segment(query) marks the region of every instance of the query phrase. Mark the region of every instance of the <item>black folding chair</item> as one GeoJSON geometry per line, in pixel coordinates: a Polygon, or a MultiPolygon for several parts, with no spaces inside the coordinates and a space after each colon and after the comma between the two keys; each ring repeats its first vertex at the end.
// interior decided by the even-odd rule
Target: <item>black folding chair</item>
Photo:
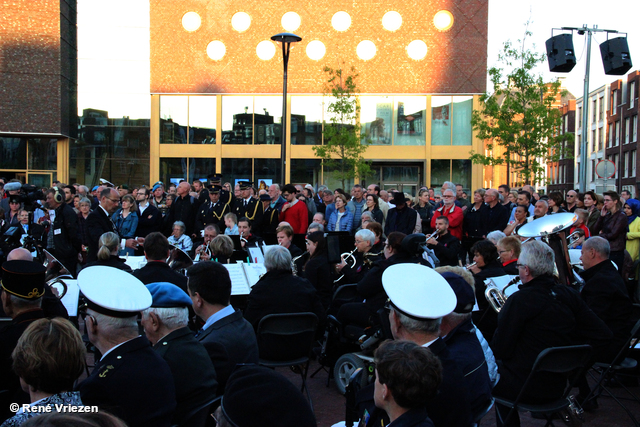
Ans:
{"type": "Polygon", "coordinates": [[[318,318],[314,313],[306,312],[302,313],[270,314],[261,319],[258,326],[257,337],[259,352],[259,364],[270,368],[285,367],[298,367],[302,382],[301,392],[306,391],[311,408],[313,409],[311,398],[306,383],[311,351],[315,341],[315,335],[318,323],[318,318]]]}
{"type": "MultiPolygon", "coordinates": [[[[637,368],[638,362],[635,358],[626,357],[636,344],[640,343],[640,319],[636,321],[628,338],[616,356],[611,363],[596,362],[593,366],[593,369],[599,377],[596,384],[592,389],[590,393],[585,400],[586,403],[591,399],[600,396],[604,391],[617,402],[625,411],[632,420],[635,426],[640,426],[640,424],[631,411],[622,403],[621,399],[615,395],[606,387],[606,383],[618,375],[623,375],[637,368]]],[[[622,382],[617,382],[636,402],[640,403],[640,398],[625,386],[622,382]]],[[[590,375],[595,378],[593,374],[590,375]]]]}
{"type": "Polygon", "coordinates": [[[219,406],[222,396],[218,396],[211,399],[198,407],[193,409],[190,413],[186,414],[184,420],[179,424],[172,427],[204,427],[215,426],[215,422],[211,416],[210,416],[215,410],[219,406]]]}
{"type": "Polygon", "coordinates": [[[538,356],[516,400],[510,400],[494,395],[495,403],[511,408],[504,422],[506,425],[516,412],[531,412],[535,414],[541,414],[547,421],[545,427],[554,425],[552,421],[553,415],[569,407],[572,402],[569,398],[569,394],[578,378],[583,374],[589,363],[591,357],[592,349],[590,345],[577,345],[579,346],[556,347],[545,349],[538,356]],[[530,404],[521,402],[523,398],[527,393],[529,384],[536,375],[543,372],[564,375],[568,377],[568,384],[562,396],[550,402],[541,404],[530,404]]]}

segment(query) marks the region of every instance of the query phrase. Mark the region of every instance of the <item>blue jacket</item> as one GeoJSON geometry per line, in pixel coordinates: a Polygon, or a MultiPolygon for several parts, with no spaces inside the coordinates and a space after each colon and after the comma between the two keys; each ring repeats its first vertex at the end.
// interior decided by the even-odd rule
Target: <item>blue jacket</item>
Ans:
{"type": "Polygon", "coordinates": [[[112,216],[112,220],[120,237],[123,238],[134,238],[138,223],[138,216],[137,212],[132,212],[125,218],[122,217],[122,208],[119,208],[112,216]]]}
{"type": "Polygon", "coordinates": [[[336,222],[338,218],[338,211],[332,212],[330,217],[328,221],[328,227],[329,231],[346,231],[351,232],[353,227],[354,214],[348,209],[345,209],[345,212],[340,221],[339,229],[335,229],[336,222]]]}

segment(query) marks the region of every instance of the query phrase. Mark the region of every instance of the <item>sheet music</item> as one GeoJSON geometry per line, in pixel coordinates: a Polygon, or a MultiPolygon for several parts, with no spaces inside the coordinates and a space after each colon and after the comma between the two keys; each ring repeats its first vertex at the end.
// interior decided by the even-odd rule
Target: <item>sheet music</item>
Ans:
{"type": "Polygon", "coordinates": [[[228,264],[223,264],[229,273],[232,285],[231,295],[248,295],[250,292],[249,282],[248,284],[247,279],[243,265],[243,263],[239,262],[240,263],[228,264]]]}
{"type": "Polygon", "coordinates": [[[65,307],[70,317],[75,317],[78,313],[78,306],[80,290],[77,284],[77,280],[71,279],[63,279],[63,280],[67,286],[67,292],[61,300],[62,303],[65,307]]]}
{"type": "Polygon", "coordinates": [[[266,273],[266,269],[263,264],[257,264],[243,264],[246,274],[248,281],[250,287],[253,287],[259,280],[261,275],[266,273]]]}
{"type": "Polygon", "coordinates": [[[263,264],[264,262],[264,257],[260,248],[258,247],[249,247],[248,250],[250,255],[251,263],[259,264],[263,264]]]}
{"type": "Polygon", "coordinates": [[[277,246],[279,245],[263,245],[264,254],[268,254],[266,253],[273,247],[277,246]]]}
{"type": "Polygon", "coordinates": [[[133,271],[142,267],[146,264],[146,260],[145,256],[129,256],[125,258],[125,263],[131,267],[133,271]]]}

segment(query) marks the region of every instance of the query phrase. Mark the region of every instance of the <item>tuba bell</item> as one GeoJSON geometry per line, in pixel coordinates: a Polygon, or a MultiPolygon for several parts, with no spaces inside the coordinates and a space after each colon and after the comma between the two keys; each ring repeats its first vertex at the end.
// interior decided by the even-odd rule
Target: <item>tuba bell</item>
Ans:
{"type": "Polygon", "coordinates": [[[299,275],[298,274],[296,262],[301,258],[307,255],[308,253],[308,251],[306,251],[300,255],[296,257],[292,258],[291,265],[292,274],[295,276],[299,275]]]}
{"type": "Polygon", "coordinates": [[[185,252],[179,248],[174,246],[170,251],[169,256],[167,260],[167,264],[171,267],[171,269],[178,272],[182,274],[186,274],[186,269],[193,265],[193,261],[189,255],[185,252]]]}

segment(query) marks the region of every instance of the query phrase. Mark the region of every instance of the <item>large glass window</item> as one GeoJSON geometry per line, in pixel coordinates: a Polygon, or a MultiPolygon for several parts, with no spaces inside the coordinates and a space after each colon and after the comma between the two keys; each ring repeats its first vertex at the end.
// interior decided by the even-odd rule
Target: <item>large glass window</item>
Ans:
{"type": "Polygon", "coordinates": [[[453,101],[452,139],[453,145],[472,145],[472,132],[471,121],[473,106],[473,96],[454,96],[453,101]]]}
{"type": "Polygon", "coordinates": [[[446,181],[450,181],[451,169],[450,160],[441,160],[431,159],[431,187],[440,187],[446,181]]]}
{"type": "Polygon", "coordinates": [[[182,180],[188,180],[188,160],[185,158],[160,158],[160,179],[167,185],[172,182],[178,184],[182,180]]]}
{"type": "Polygon", "coordinates": [[[321,160],[317,159],[291,159],[291,166],[290,181],[293,183],[309,183],[316,187],[321,180],[321,160]]]}
{"type": "Polygon", "coordinates": [[[226,144],[252,144],[253,134],[253,97],[249,96],[224,96],[222,99],[222,142],[226,144]]]}
{"type": "Polygon", "coordinates": [[[197,180],[207,179],[208,175],[215,173],[216,169],[216,159],[208,158],[189,158],[189,182],[193,182],[194,180],[199,179],[197,180]]]}
{"type": "Polygon", "coordinates": [[[27,165],[27,143],[25,138],[18,138],[0,137],[0,169],[26,169],[27,165]]]}
{"type": "Polygon", "coordinates": [[[452,98],[451,96],[431,96],[431,145],[451,145],[451,120],[452,98]]]}
{"type": "Polygon", "coordinates": [[[29,157],[28,162],[28,168],[38,170],[57,170],[57,140],[50,138],[36,138],[34,139],[29,139],[28,142],[29,157]]]}
{"type": "Polygon", "coordinates": [[[394,145],[425,145],[425,128],[426,106],[426,96],[408,96],[406,97],[395,97],[396,117],[396,123],[395,121],[396,131],[394,145]]]}
{"type": "Polygon", "coordinates": [[[273,183],[279,183],[281,174],[281,159],[256,159],[254,161],[254,181],[257,189],[267,188],[273,183]]]}
{"type": "Polygon", "coordinates": [[[255,113],[253,116],[255,130],[254,135],[254,144],[279,144],[282,137],[282,96],[254,96],[255,108],[255,113]]]}
{"type": "Polygon", "coordinates": [[[175,144],[187,144],[187,130],[189,114],[189,97],[185,96],[160,96],[160,143],[175,144]]]}
{"type": "Polygon", "coordinates": [[[471,189],[471,180],[472,162],[469,160],[455,159],[450,162],[452,162],[452,166],[451,170],[452,172],[451,181],[457,184],[461,184],[465,189],[471,189]]]}
{"type": "Polygon", "coordinates": [[[189,96],[189,137],[188,142],[191,144],[216,144],[216,96],[189,96]]]}
{"type": "Polygon", "coordinates": [[[238,180],[252,180],[252,159],[238,158],[222,158],[222,167],[223,181],[227,181],[232,183],[233,187],[238,180]]]}
{"type": "Polygon", "coordinates": [[[360,99],[361,110],[360,111],[360,120],[362,127],[362,138],[367,140],[373,145],[392,145],[392,139],[393,100],[391,96],[362,96],[360,99]]]}
{"type": "Polygon", "coordinates": [[[323,102],[322,96],[293,96],[291,99],[291,133],[290,137],[292,145],[322,145],[323,102]]]}

